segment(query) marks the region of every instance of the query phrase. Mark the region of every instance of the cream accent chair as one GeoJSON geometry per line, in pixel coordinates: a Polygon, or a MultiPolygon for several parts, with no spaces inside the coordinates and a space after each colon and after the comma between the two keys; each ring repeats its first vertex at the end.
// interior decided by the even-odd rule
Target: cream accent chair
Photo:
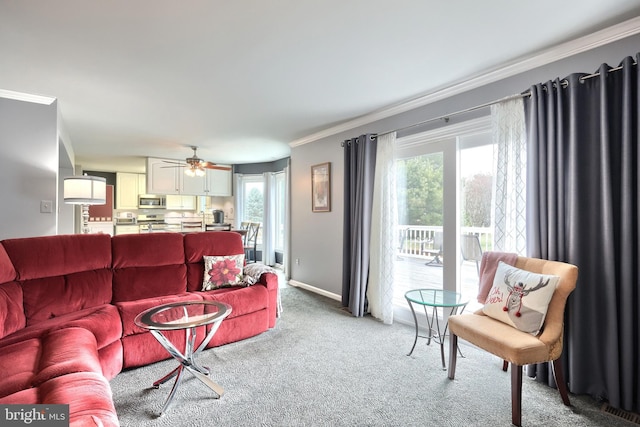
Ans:
{"type": "Polygon", "coordinates": [[[555,380],[564,404],[570,406],[567,389],[560,360],[563,346],[563,323],[565,306],[568,297],[575,288],[579,269],[572,264],[525,257],[518,257],[515,267],[535,273],[555,275],[561,277],[550,302],[542,331],[537,337],[485,315],[481,309],[471,314],[463,314],[451,316],[448,321],[450,336],[450,356],[448,377],[453,380],[455,376],[459,337],[503,359],[503,371],[507,371],[507,363],[511,363],[512,423],[517,426],[521,426],[522,366],[526,365],[551,361],[555,380]]]}

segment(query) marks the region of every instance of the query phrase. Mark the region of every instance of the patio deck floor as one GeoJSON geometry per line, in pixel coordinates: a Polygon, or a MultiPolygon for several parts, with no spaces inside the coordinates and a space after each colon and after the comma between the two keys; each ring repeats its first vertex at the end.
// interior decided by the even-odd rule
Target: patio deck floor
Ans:
{"type": "MultiPolygon", "coordinates": [[[[404,307],[408,305],[403,295],[409,290],[419,288],[430,288],[443,289],[443,271],[442,264],[438,265],[432,264],[426,265],[432,258],[428,257],[409,255],[399,255],[395,265],[394,294],[394,305],[404,307]]],[[[478,275],[475,262],[463,261],[460,267],[461,283],[458,290],[469,302],[465,311],[474,311],[482,306],[476,300],[478,288],[478,275]]]]}

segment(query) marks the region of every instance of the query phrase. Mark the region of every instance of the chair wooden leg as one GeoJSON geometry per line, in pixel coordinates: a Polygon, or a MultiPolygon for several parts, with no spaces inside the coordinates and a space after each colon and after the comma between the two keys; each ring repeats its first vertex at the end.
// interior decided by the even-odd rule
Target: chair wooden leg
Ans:
{"type": "Polygon", "coordinates": [[[521,407],[522,385],[522,366],[511,363],[511,383],[512,405],[512,424],[519,427],[521,426],[521,407]]]}
{"type": "Polygon", "coordinates": [[[570,406],[570,402],[569,400],[567,387],[565,382],[564,377],[562,366],[560,359],[557,359],[552,362],[553,373],[557,388],[560,393],[563,402],[566,406],[570,406]]]}
{"type": "Polygon", "coordinates": [[[450,345],[449,363],[448,374],[448,379],[454,379],[456,366],[458,346],[458,339],[457,335],[451,333],[449,337],[450,345]]]}

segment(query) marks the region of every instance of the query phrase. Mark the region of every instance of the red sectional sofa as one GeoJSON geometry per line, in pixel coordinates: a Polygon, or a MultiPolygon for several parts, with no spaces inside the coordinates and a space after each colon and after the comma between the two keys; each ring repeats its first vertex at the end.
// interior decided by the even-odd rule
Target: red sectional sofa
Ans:
{"type": "MultiPolygon", "coordinates": [[[[255,336],[275,326],[277,305],[278,279],[274,273],[263,273],[256,284],[246,287],[237,286],[201,292],[204,273],[203,255],[232,255],[244,253],[241,236],[233,232],[204,232],[191,234],[159,233],[114,236],[104,235],[64,235],[3,240],[0,244],[0,386],[0,404],[69,404],[71,426],[98,425],[119,426],[108,381],[124,369],[141,366],[170,357],[149,332],[136,326],[133,320],[139,312],[161,303],[202,299],[221,301],[232,305],[232,313],[225,319],[208,347],[217,346],[255,336]]],[[[183,343],[183,335],[176,333],[173,337],[183,343]]]]}

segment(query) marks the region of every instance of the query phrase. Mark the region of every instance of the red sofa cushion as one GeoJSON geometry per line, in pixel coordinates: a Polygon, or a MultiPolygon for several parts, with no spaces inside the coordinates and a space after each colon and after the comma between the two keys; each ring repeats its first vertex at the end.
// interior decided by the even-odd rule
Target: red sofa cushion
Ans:
{"type": "Polygon", "coordinates": [[[218,231],[214,232],[189,233],[184,236],[184,250],[187,268],[187,291],[200,291],[202,288],[204,273],[204,256],[219,256],[244,254],[244,250],[242,241],[242,237],[239,233],[233,232],[218,231]]]}
{"type": "Polygon", "coordinates": [[[49,331],[73,327],[78,327],[86,329],[94,335],[97,342],[98,350],[106,347],[119,340],[122,335],[122,326],[118,310],[115,306],[108,304],[100,306],[82,310],[51,319],[19,330],[0,341],[0,353],[5,346],[22,341],[43,336],[49,331]]]}
{"type": "Polygon", "coordinates": [[[0,243],[0,283],[10,282],[15,280],[17,275],[16,271],[3,246],[0,243]]]}
{"type": "Polygon", "coordinates": [[[113,253],[113,303],[184,293],[186,289],[186,270],[182,235],[178,233],[148,233],[150,234],[126,235],[114,236],[112,241],[113,253]]]}
{"type": "Polygon", "coordinates": [[[102,375],[91,372],[78,372],[54,378],[39,386],[39,403],[46,404],[69,404],[70,422],[70,427],[89,426],[120,426],[113,402],[111,390],[108,382],[102,375]]]}
{"type": "Polygon", "coordinates": [[[34,404],[38,403],[39,397],[38,388],[27,388],[29,389],[24,389],[0,398],[0,404],[34,404]]]}
{"type": "Polygon", "coordinates": [[[111,236],[104,234],[89,234],[85,235],[64,235],[11,239],[4,240],[2,243],[17,272],[19,281],[48,277],[61,276],[89,270],[109,269],[111,265],[111,236]]]}
{"type": "Polygon", "coordinates": [[[102,370],[98,358],[95,337],[88,331],[81,328],[68,328],[49,332],[40,338],[35,338],[13,344],[2,348],[0,355],[0,372],[6,373],[0,377],[0,392],[3,397],[27,388],[35,387],[53,378],[75,372],[94,372],[102,375],[102,370]]]}
{"type": "Polygon", "coordinates": [[[67,275],[30,280],[23,282],[24,302],[24,308],[27,318],[27,325],[31,325],[67,314],[109,303],[112,298],[111,288],[112,272],[106,269],[80,272],[67,275]]]}
{"type": "Polygon", "coordinates": [[[10,346],[4,347],[0,353],[0,371],[4,374],[0,376],[0,397],[15,393],[23,389],[31,387],[31,381],[37,368],[39,354],[41,347],[40,339],[34,338],[10,346]]]}
{"type": "Polygon", "coordinates": [[[69,404],[70,420],[69,427],[101,426],[108,427],[120,426],[113,402],[110,387],[106,379],[99,374],[91,372],[80,372],[66,375],[49,380],[38,387],[28,388],[0,398],[0,404],[69,404]]]}
{"type": "Polygon", "coordinates": [[[80,372],[93,372],[103,374],[98,356],[96,341],[92,333],[86,329],[75,327],[52,331],[42,338],[42,347],[40,351],[38,370],[32,382],[33,385],[38,385],[50,379],[71,373],[80,372]]]}
{"type": "Polygon", "coordinates": [[[17,272],[17,278],[22,286],[24,310],[26,317],[26,324],[30,325],[90,307],[98,306],[111,301],[111,246],[110,235],[64,235],[3,240],[3,245],[17,272]]]}
{"type": "Polygon", "coordinates": [[[224,319],[215,335],[206,347],[208,348],[215,347],[234,342],[254,336],[258,335],[268,329],[269,319],[269,313],[267,308],[259,311],[237,317],[224,319]]]}
{"type": "Polygon", "coordinates": [[[113,268],[118,269],[130,267],[153,267],[180,264],[184,264],[183,236],[179,233],[149,233],[147,234],[135,234],[114,236],[112,239],[113,257],[113,268]]]}
{"type": "Polygon", "coordinates": [[[247,287],[240,287],[222,288],[210,291],[197,292],[201,294],[203,299],[217,301],[226,303],[232,307],[232,311],[227,319],[236,317],[255,312],[264,309],[268,308],[268,297],[269,293],[266,287],[261,285],[255,285],[247,287]]]}
{"type": "MultiPolygon", "coordinates": [[[[169,353],[161,346],[148,330],[135,325],[134,320],[138,314],[147,309],[162,304],[183,301],[203,300],[199,293],[183,293],[183,294],[116,303],[122,319],[123,329],[122,345],[123,349],[123,367],[127,368],[141,366],[171,357],[169,353]]],[[[183,329],[176,331],[166,331],[164,335],[180,348],[184,349],[185,334],[183,329]]],[[[206,331],[202,328],[198,328],[196,342],[197,346],[202,340],[206,331]]]]}
{"type": "Polygon", "coordinates": [[[201,295],[197,293],[181,293],[183,294],[165,296],[132,301],[127,301],[119,302],[115,304],[119,311],[123,326],[122,337],[133,335],[149,331],[135,325],[134,320],[138,314],[145,310],[162,304],[187,301],[199,301],[203,299],[201,295]]]}
{"type": "Polygon", "coordinates": [[[0,283],[0,339],[25,327],[26,325],[26,317],[24,313],[23,302],[23,295],[21,286],[17,282],[0,283]]]}
{"type": "Polygon", "coordinates": [[[15,281],[17,274],[10,259],[1,243],[0,246],[0,338],[10,334],[26,326],[26,317],[24,314],[22,289],[15,281]]]}

